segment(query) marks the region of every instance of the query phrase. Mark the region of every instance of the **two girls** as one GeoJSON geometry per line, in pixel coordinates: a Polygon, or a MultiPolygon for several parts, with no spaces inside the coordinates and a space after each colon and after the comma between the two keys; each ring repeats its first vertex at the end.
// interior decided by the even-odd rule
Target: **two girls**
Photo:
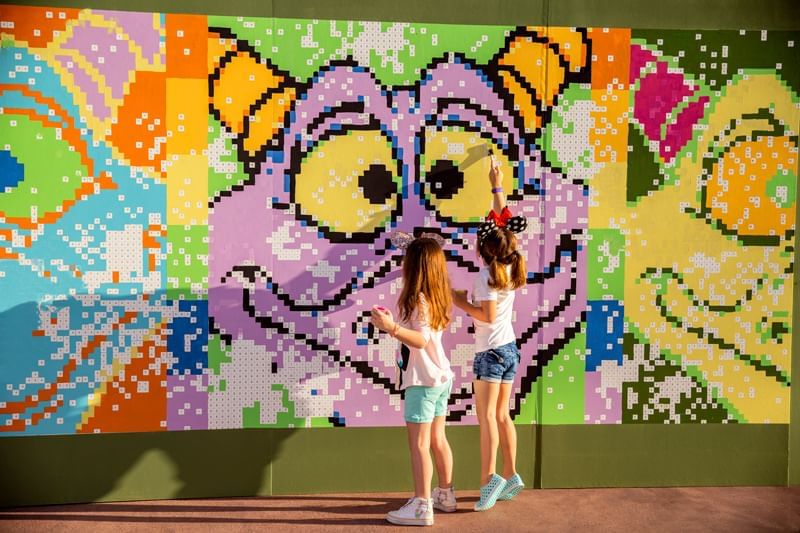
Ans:
{"type": "Polygon", "coordinates": [[[501,185],[503,176],[492,157],[492,168],[489,175],[493,194],[493,211],[478,232],[478,252],[486,266],[476,280],[471,304],[463,291],[451,291],[440,236],[424,234],[416,239],[404,234],[393,239],[394,244],[405,251],[403,262],[403,287],[398,303],[400,322],[396,322],[390,311],[377,306],[372,309],[372,322],[379,329],[398,339],[409,349],[401,362],[401,388],[405,389],[404,411],[411,454],[415,494],[403,507],[386,515],[389,522],[406,525],[433,525],[433,508],[449,512],[456,511],[456,500],[452,484],[452,453],[445,435],[445,417],[454,375],[441,343],[442,332],[449,322],[452,302],[475,319],[477,352],[474,364],[475,377],[474,386],[481,439],[481,496],[474,509],[481,511],[491,508],[498,499],[511,499],[525,486],[515,470],[516,433],[508,413],[509,399],[519,356],[511,320],[515,289],[525,284],[525,262],[517,250],[513,232],[524,229],[524,218],[510,216],[501,185]],[[494,473],[498,441],[502,444],[505,479],[494,473]],[[429,449],[433,452],[440,486],[431,493],[432,467],[429,449]]]}

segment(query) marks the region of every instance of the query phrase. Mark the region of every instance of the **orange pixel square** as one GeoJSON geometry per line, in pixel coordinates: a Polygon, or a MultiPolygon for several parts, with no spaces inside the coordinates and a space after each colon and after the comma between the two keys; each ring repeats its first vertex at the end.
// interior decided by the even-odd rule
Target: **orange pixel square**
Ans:
{"type": "Polygon", "coordinates": [[[167,14],[166,18],[167,46],[167,72],[169,77],[192,78],[207,78],[207,17],[198,15],[187,15],[167,14]]]}

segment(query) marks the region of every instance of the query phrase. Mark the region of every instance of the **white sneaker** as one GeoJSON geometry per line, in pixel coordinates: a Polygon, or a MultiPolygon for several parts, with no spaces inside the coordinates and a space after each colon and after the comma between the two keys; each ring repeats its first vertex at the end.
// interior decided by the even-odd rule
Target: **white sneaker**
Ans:
{"type": "Polygon", "coordinates": [[[457,503],[455,493],[453,487],[447,488],[434,487],[432,494],[433,506],[435,509],[450,513],[457,511],[457,503]]]}
{"type": "Polygon", "coordinates": [[[398,510],[389,512],[386,516],[387,521],[394,524],[403,525],[429,526],[434,524],[433,507],[432,500],[414,497],[410,499],[398,510]]]}

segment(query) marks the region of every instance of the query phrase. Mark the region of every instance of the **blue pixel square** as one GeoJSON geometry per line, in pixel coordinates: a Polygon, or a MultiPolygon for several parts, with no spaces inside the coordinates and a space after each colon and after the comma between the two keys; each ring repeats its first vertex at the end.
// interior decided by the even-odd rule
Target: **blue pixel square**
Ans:
{"type": "Polygon", "coordinates": [[[623,352],[622,342],[624,325],[623,318],[624,308],[622,302],[615,300],[603,300],[601,301],[589,301],[587,308],[587,352],[585,360],[587,371],[595,371],[602,361],[609,360],[622,364],[623,352]]]}
{"type": "Polygon", "coordinates": [[[208,368],[208,358],[207,351],[203,349],[208,345],[208,300],[179,300],[178,305],[181,315],[173,320],[170,325],[171,330],[167,339],[167,347],[173,358],[173,362],[169,372],[173,375],[192,374],[198,375],[203,373],[203,369],[208,368]],[[187,336],[192,336],[187,344],[187,336]]]}

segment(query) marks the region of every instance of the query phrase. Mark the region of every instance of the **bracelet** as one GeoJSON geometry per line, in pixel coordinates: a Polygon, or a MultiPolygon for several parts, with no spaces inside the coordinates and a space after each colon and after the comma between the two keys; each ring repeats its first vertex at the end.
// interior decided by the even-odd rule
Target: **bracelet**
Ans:
{"type": "Polygon", "coordinates": [[[501,187],[495,187],[491,189],[492,194],[496,193],[500,193],[504,192],[504,189],[501,187]]]}
{"type": "Polygon", "coordinates": [[[400,328],[400,324],[396,322],[395,322],[393,330],[389,333],[391,337],[396,338],[397,333],[398,333],[400,328]]]}

